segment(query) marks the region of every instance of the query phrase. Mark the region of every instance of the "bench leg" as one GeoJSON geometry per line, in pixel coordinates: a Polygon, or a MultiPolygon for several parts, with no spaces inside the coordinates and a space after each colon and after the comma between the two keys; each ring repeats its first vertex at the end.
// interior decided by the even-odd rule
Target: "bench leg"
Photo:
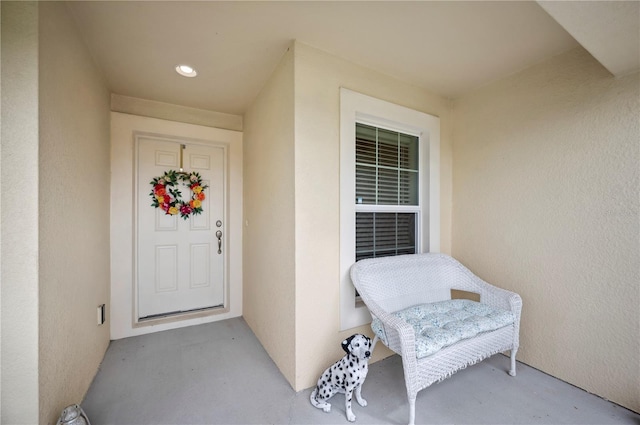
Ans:
{"type": "Polygon", "coordinates": [[[409,397],[409,406],[410,410],[409,425],[414,425],[415,421],[415,407],[416,397],[414,396],[413,398],[409,397]]]}
{"type": "Polygon", "coordinates": [[[517,349],[513,349],[512,348],[510,357],[511,359],[511,367],[509,373],[510,376],[516,376],[516,357],[517,349]]]}
{"type": "Polygon", "coordinates": [[[375,334],[370,350],[372,356],[373,354],[375,347],[379,340],[379,337],[376,335],[375,334]]]}

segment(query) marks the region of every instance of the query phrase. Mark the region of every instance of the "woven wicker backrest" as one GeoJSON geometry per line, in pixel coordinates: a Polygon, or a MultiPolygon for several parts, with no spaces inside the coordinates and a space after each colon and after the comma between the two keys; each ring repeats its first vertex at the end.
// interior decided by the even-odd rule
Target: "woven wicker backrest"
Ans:
{"type": "Polygon", "coordinates": [[[351,274],[354,285],[365,302],[372,300],[385,310],[390,312],[399,310],[413,305],[445,300],[451,298],[450,289],[456,289],[472,291],[478,288],[475,282],[478,278],[458,262],[449,256],[442,254],[426,253],[360,260],[352,268],[351,274]]]}

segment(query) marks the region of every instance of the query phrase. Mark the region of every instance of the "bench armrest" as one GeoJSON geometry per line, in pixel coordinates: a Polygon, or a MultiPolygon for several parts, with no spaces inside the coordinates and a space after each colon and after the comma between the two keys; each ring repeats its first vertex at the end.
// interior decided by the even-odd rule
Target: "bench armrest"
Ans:
{"type": "Polygon", "coordinates": [[[371,314],[381,322],[384,330],[389,348],[399,354],[406,355],[412,355],[415,359],[415,332],[413,328],[409,323],[382,309],[374,300],[364,300],[371,314]]]}
{"type": "Polygon", "coordinates": [[[519,294],[508,290],[497,287],[488,283],[477,277],[476,278],[476,285],[478,285],[480,296],[480,301],[485,304],[489,305],[493,307],[498,307],[512,312],[519,322],[522,306],[522,300],[519,294]]]}

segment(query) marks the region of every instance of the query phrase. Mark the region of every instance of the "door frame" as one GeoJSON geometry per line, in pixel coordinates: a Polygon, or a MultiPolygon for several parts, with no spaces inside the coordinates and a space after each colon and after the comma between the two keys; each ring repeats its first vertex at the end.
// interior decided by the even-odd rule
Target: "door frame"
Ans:
{"type": "Polygon", "coordinates": [[[116,339],[221,320],[242,316],[242,234],[243,230],[242,177],[242,132],[235,131],[133,115],[117,112],[111,112],[111,191],[110,195],[111,225],[110,237],[111,255],[111,297],[107,320],[110,324],[111,339],[116,339]],[[225,307],[141,321],[137,320],[137,293],[135,263],[137,231],[136,226],[137,146],[136,137],[140,135],[175,141],[221,146],[225,148],[227,166],[225,171],[226,187],[226,225],[227,237],[224,242],[227,251],[225,281],[225,307]]]}
{"type": "Polygon", "coordinates": [[[228,273],[229,267],[227,218],[229,217],[229,193],[228,177],[229,159],[228,144],[212,141],[195,139],[184,137],[178,137],[136,130],[133,132],[134,142],[134,188],[133,192],[134,198],[133,204],[134,210],[132,218],[134,242],[133,249],[133,304],[134,326],[146,326],[175,321],[175,319],[183,320],[189,318],[205,317],[214,314],[229,313],[229,284],[228,273]],[[139,243],[138,214],[139,196],[148,197],[145,189],[139,187],[139,148],[140,140],[144,138],[181,145],[194,145],[221,148],[223,152],[223,167],[224,205],[221,230],[224,236],[222,240],[224,256],[223,275],[223,306],[217,306],[179,313],[173,313],[151,318],[139,318],[139,292],[138,253],[139,243]]]}

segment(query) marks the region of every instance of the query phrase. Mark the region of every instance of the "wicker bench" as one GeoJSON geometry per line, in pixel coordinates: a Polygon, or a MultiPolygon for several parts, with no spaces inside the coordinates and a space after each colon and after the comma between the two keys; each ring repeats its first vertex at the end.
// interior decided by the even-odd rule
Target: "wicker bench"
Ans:
{"type": "Polygon", "coordinates": [[[415,422],[415,401],[418,392],[436,382],[443,380],[459,370],[500,352],[510,351],[511,361],[510,376],[516,376],[516,354],[519,343],[519,329],[522,301],[518,294],[498,288],[483,281],[454,259],[444,254],[417,254],[362,260],[351,267],[351,278],[363,301],[368,307],[373,319],[372,328],[376,334],[375,343],[379,340],[402,357],[405,380],[410,409],[410,425],[415,422]],[[451,300],[451,290],[472,292],[480,295],[480,303],[466,300],[451,300]]]}

